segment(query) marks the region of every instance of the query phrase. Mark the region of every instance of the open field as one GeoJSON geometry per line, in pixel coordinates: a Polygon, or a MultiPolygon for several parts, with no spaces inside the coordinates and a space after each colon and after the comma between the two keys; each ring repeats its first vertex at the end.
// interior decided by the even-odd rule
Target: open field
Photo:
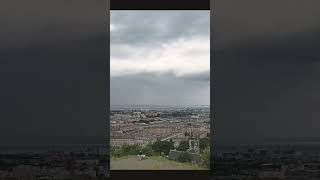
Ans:
{"type": "Polygon", "coordinates": [[[142,160],[138,160],[137,156],[126,156],[128,157],[118,158],[111,158],[111,170],[207,170],[204,168],[193,165],[190,163],[178,163],[180,162],[171,161],[165,158],[161,157],[149,157],[146,159],[142,160]]]}

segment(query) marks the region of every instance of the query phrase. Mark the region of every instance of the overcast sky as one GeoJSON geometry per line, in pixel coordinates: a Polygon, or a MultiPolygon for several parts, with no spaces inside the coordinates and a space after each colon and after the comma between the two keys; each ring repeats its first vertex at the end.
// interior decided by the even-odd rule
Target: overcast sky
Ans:
{"type": "Polygon", "coordinates": [[[260,142],[266,138],[320,137],[319,129],[320,125],[320,82],[320,13],[318,9],[320,2],[315,0],[300,1],[296,0],[268,0],[264,1],[246,0],[218,0],[214,2],[215,14],[213,18],[213,50],[215,55],[213,61],[216,67],[214,78],[216,85],[213,91],[215,111],[215,132],[217,144],[229,142],[237,143],[260,142]]]}
{"type": "Polygon", "coordinates": [[[173,105],[209,105],[210,97],[210,86],[209,82],[210,70],[210,11],[111,11],[110,33],[110,64],[111,86],[111,104],[150,104],[173,105]]]}
{"type": "MultiPolygon", "coordinates": [[[[106,1],[72,0],[31,0],[27,1],[19,0],[2,0],[0,4],[0,111],[1,124],[0,129],[0,136],[36,136],[45,142],[50,143],[46,136],[106,136],[105,112],[106,96],[105,64],[108,45],[108,27],[105,23],[110,16],[106,12],[106,1]]],[[[16,138],[21,142],[30,143],[34,138],[16,138]]],[[[3,140],[10,142],[11,138],[1,138],[0,143],[7,143],[3,140]]],[[[80,140],[84,138],[76,138],[80,140]]]]}
{"type": "MultiPolygon", "coordinates": [[[[216,0],[214,4],[216,10],[215,15],[211,18],[214,56],[212,61],[215,65],[213,94],[215,111],[214,133],[217,144],[225,142],[245,142],[254,138],[259,140],[270,137],[300,137],[312,136],[320,137],[320,82],[320,22],[320,0],[268,0],[264,1],[248,0],[216,0]]],[[[73,0],[1,0],[0,5],[0,117],[1,121],[0,136],[13,135],[37,135],[41,138],[45,135],[105,135],[105,99],[106,93],[105,66],[108,42],[109,13],[105,11],[105,1],[73,0]]],[[[209,30],[209,12],[154,12],[127,13],[119,14],[112,12],[111,53],[111,96],[113,103],[149,103],[152,98],[152,103],[190,103],[209,104],[209,96],[208,56],[207,49],[209,30]],[[127,64],[131,58],[136,60],[126,67],[120,65],[127,64]],[[199,44],[200,40],[202,45],[190,48],[190,44],[199,44]],[[185,58],[184,64],[180,64],[180,57],[185,58]],[[192,56],[197,57],[200,61],[195,61],[192,56]],[[171,62],[165,66],[164,61],[171,62]]]]}

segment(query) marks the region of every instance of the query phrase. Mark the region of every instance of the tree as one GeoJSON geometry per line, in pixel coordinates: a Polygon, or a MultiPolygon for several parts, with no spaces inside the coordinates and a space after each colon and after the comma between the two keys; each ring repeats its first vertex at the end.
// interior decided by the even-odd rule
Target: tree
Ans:
{"type": "Polygon", "coordinates": [[[179,162],[190,162],[191,161],[191,157],[189,153],[187,152],[181,152],[181,154],[179,154],[178,159],[179,162]]]}
{"type": "Polygon", "coordinates": [[[162,141],[161,147],[161,151],[165,153],[165,155],[168,155],[171,149],[174,149],[174,145],[173,142],[166,141],[162,141]]]}
{"type": "Polygon", "coordinates": [[[173,142],[165,141],[159,141],[159,140],[155,142],[152,145],[152,147],[153,151],[159,153],[161,156],[161,152],[163,152],[167,155],[169,154],[170,150],[174,148],[174,144],[173,142]]]}
{"type": "Polygon", "coordinates": [[[152,156],[154,153],[154,149],[153,151],[152,146],[148,145],[146,146],[143,148],[142,147],[141,153],[147,155],[148,156],[152,156]]]}
{"type": "Polygon", "coordinates": [[[208,146],[210,146],[210,142],[209,138],[201,138],[199,141],[199,147],[201,151],[203,150],[208,146]]]}
{"type": "Polygon", "coordinates": [[[182,151],[187,151],[189,148],[189,142],[187,141],[181,141],[177,149],[177,150],[182,151]]]}
{"type": "Polygon", "coordinates": [[[162,141],[158,140],[151,145],[151,146],[154,152],[156,152],[160,154],[161,152],[161,142],[162,141]]]}
{"type": "Polygon", "coordinates": [[[138,145],[137,144],[133,145],[123,145],[121,149],[122,153],[125,155],[134,155],[138,154],[141,149],[142,148],[138,145]]]}
{"type": "Polygon", "coordinates": [[[206,167],[207,168],[211,167],[210,166],[210,149],[208,145],[202,152],[201,155],[201,162],[202,166],[206,167]]]}

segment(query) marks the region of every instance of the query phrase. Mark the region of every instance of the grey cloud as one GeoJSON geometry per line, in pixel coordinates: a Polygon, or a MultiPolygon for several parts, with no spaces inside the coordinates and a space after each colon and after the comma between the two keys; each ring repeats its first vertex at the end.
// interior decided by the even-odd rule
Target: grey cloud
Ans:
{"type": "Polygon", "coordinates": [[[111,11],[111,23],[112,23],[121,28],[117,31],[111,33],[111,43],[114,44],[123,44],[121,43],[129,44],[133,46],[139,45],[140,46],[149,45],[156,46],[173,41],[177,39],[194,35],[200,35],[209,36],[210,31],[209,30],[209,11],[139,11],[111,11]]]}
{"type": "MultiPolygon", "coordinates": [[[[114,26],[115,30],[111,32],[111,58],[125,59],[131,62],[132,57],[138,56],[142,58],[150,56],[154,57],[154,53],[166,53],[164,45],[177,42],[180,39],[191,39],[200,36],[209,37],[209,17],[209,11],[111,11],[111,22],[114,26]]],[[[110,86],[111,90],[111,104],[148,104],[171,105],[199,105],[203,104],[208,105],[210,96],[209,76],[210,72],[208,71],[180,76],[177,76],[175,70],[169,70],[169,66],[167,70],[156,71],[153,73],[142,73],[147,71],[142,70],[131,75],[111,76],[111,82],[110,86]]],[[[207,54],[208,52],[199,50],[189,51],[183,56],[190,57],[199,57],[199,55],[207,54]]],[[[198,58],[200,60],[210,60],[198,58]]]]}
{"type": "Polygon", "coordinates": [[[214,26],[214,62],[215,66],[214,79],[215,85],[213,90],[215,113],[215,133],[217,145],[225,143],[262,143],[265,138],[300,137],[320,137],[320,133],[314,128],[320,125],[316,120],[320,115],[316,107],[320,105],[319,92],[320,87],[318,82],[320,78],[319,55],[319,31],[320,27],[317,20],[320,16],[315,6],[319,2],[311,1],[259,1],[230,1],[216,1],[216,11],[214,26]]]}
{"type": "Polygon", "coordinates": [[[196,73],[184,75],[183,77],[180,77],[188,81],[193,81],[201,83],[205,83],[205,82],[209,83],[210,81],[210,73],[209,71],[205,71],[207,72],[196,73]]]}
{"type": "Polygon", "coordinates": [[[101,6],[104,2],[91,2],[87,0],[71,0],[67,2],[62,0],[58,0],[54,1],[50,0],[32,0],[28,1],[16,0],[1,0],[0,15],[0,40],[1,38],[0,48],[7,47],[24,47],[37,44],[37,45],[45,43],[54,43],[58,41],[70,40],[94,36],[95,33],[106,33],[107,29],[105,22],[106,18],[105,6],[101,6]]]}
{"type": "Polygon", "coordinates": [[[205,104],[209,104],[209,85],[207,80],[209,75],[208,73],[193,75],[195,76],[183,77],[175,77],[172,73],[162,74],[145,73],[130,76],[114,77],[111,78],[111,104],[145,104],[176,105],[205,104]]]}
{"type": "Polygon", "coordinates": [[[253,64],[266,63],[264,59],[269,58],[267,63],[280,64],[309,64],[320,61],[320,56],[319,52],[320,44],[320,26],[319,30],[311,29],[305,29],[305,31],[287,35],[282,35],[276,34],[271,36],[255,38],[247,42],[241,42],[222,48],[218,46],[215,50],[215,54],[219,54],[229,56],[238,57],[243,63],[243,59],[246,58],[245,62],[253,64]]]}
{"type": "Polygon", "coordinates": [[[0,113],[2,121],[5,125],[1,125],[0,129],[1,131],[0,136],[3,135],[65,136],[104,135],[106,129],[100,126],[103,122],[105,100],[100,98],[106,96],[105,91],[105,80],[104,76],[105,68],[104,66],[105,60],[101,57],[105,57],[105,36],[102,34],[93,38],[78,40],[76,46],[73,41],[65,41],[44,46],[37,46],[26,48],[17,48],[7,51],[6,55],[1,57],[0,68],[2,75],[0,78],[1,85],[0,96],[1,98],[0,113]]]}
{"type": "MultiPolygon", "coordinates": [[[[17,0],[5,0],[0,2],[0,80],[1,84],[0,93],[0,117],[1,121],[0,136],[25,136],[25,143],[34,143],[33,139],[49,136],[73,136],[77,137],[86,136],[106,136],[105,115],[106,91],[105,66],[108,41],[106,34],[109,27],[104,23],[108,16],[105,10],[105,1],[72,0],[68,1],[34,0],[27,1],[17,0]]],[[[43,138],[45,143],[50,143],[48,139],[43,138]]],[[[8,141],[13,140],[8,137],[8,141]]]]}
{"type": "Polygon", "coordinates": [[[300,32],[303,33],[307,29],[319,29],[320,24],[318,20],[320,16],[318,9],[320,2],[316,0],[309,0],[305,1],[295,0],[283,0],[279,1],[275,0],[262,1],[246,0],[239,1],[235,0],[218,0],[211,4],[215,11],[213,16],[214,32],[215,46],[224,47],[234,43],[246,41],[247,42],[260,37],[269,37],[273,35],[284,36],[300,32]]]}

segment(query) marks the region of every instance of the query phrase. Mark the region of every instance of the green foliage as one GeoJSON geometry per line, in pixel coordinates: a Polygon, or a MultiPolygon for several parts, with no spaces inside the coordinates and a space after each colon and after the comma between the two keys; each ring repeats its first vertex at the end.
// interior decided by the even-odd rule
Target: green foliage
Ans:
{"type": "Polygon", "coordinates": [[[177,160],[180,162],[184,162],[182,163],[186,162],[190,162],[191,161],[191,157],[189,153],[187,152],[181,152],[181,155],[180,153],[177,160]]]}
{"type": "Polygon", "coordinates": [[[114,148],[110,148],[110,152],[111,156],[118,157],[120,157],[130,155],[136,155],[140,153],[141,150],[141,153],[146,155],[149,156],[155,155],[156,153],[160,155],[162,151],[166,155],[168,155],[171,149],[174,149],[174,143],[169,141],[162,141],[158,140],[152,144],[149,144],[144,147],[140,147],[139,145],[124,145],[119,149],[114,148]]]}
{"type": "Polygon", "coordinates": [[[201,153],[201,165],[207,168],[211,167],[210,166],[210,149],[208,145],[201,153]]]}
{"type": "Polygon", "coordinates": [[[199,141],[199,147],[202,152],[206,147],[210,146],[210,142],[209,138],[201,138],[199,141]]]}
{"type": "Polygon", "coordinates": [[[173,142],[165,141],[157,141],[153,143],[152,146],[153,151],[159,153],[160,155],[162,151],[163,153],[164,151],[165,155],[168,155],[171,149],[174,149],[174,144],[173,142]]]}
{"type": "Polygon", "coordinates": [[[142,147],[141,153],[148,156],[151,156],[155,154],[154,150],[153,150],[151,145],[149,145],[145,146],[143,149],[142,147]]]}
{"type": "Polygon", "coordinates": [[[187,141],[181,141],[177,149],[177,150],[182,151],[187,151],[189,148],[189,142],[187,141]]]}
{"type": "Polygon", "coordinates": [[[172,142],[166,141],[162,141],[161,147],[161,151],[165,153],[165,155],[168,155],[171,149],[174,149],[174,143],[172,142]]]}
{"type": "Polygon", "coordinates": [[[141,149],[142,148],[138,145],[123,145],[122,148],[121,147],[123,153],[129,155],[134,155],[138,154],[141,149]]]}
{"type": "Polygon", "coordinates": [[[126,155],[120,150],[116,150],[112,152],[111,151],[111,156],[116,157],[120,157],[126,155]]]}
{"type": "Polygon", "coordinates": [[[159,141],[154,142],[151,146],[154,152],[156,152],[160,154],[161,150],[161,141],[157,140],[159,141]]]}
{"type": "Polygon", "coordinates": [[[118,157],[120,157],[128,155],[137,155],[141,149],[142,148],[138,145],[124,145],[119,149],[111,148],[110,150],[111,156],[118,157]]]}

